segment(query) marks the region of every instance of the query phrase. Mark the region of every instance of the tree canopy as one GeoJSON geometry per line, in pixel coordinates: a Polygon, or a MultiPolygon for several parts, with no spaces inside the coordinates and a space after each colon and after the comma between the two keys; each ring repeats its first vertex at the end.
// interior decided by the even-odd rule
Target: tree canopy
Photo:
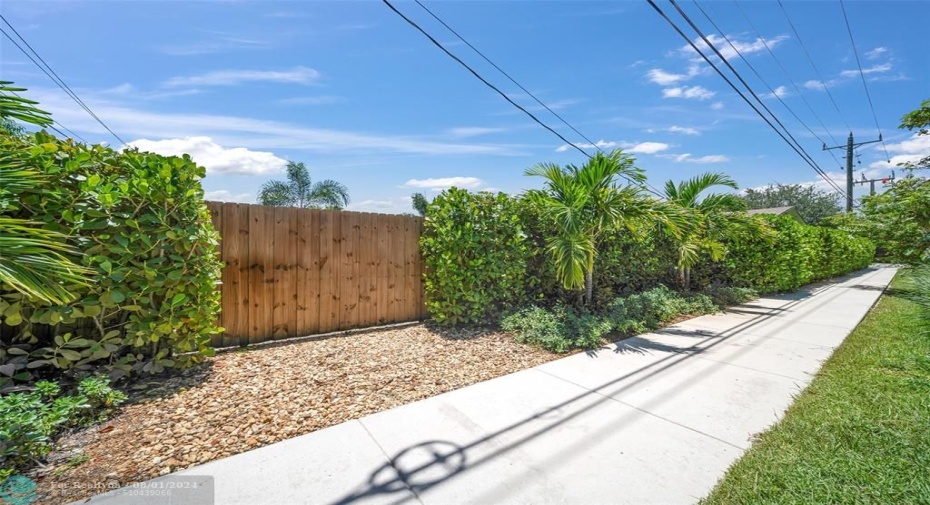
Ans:
{"type": "Polygon", "coordinates": [[[825,218],[841,212],[840,194],[820,189],[812,184],[785,184],[775,183],[762,188],[747,188],[741,197],[750,210],[777,207],[794,206],[806,223],[814,225],[818,224],[825,218]]]}

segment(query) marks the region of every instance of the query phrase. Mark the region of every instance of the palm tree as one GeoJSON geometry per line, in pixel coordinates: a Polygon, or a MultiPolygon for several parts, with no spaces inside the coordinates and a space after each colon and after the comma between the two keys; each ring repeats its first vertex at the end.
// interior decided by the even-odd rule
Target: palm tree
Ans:
{"type": "Polygon", "coordinates": [[[622,176],[639,183],[646,180],[642,170],[633,166],[633,159],[618,149],[610,154],[598,153],[580,168],[570,165],[563,168],[555,164],[541,164],[526,170],[525,175],[546,178],[545,189],[529,191],[526,196],[540,208],[542,215],[554,224],[557,234],[547,239],[547,249],[556,264],[557,274],[566,289],[584,289],[583,302],[590,303],[593,295],[593,273],[599,237],[606,232],[614,232],[624,228],[633,229],[638,221],[662,217],[657,202],[645,197],[638,186],[619,186],[617,178],[622,176]]]}
{"type": "Polygon", "coordinates": [[[738,195],[730,193],[712,193],[701,196],[707,190],[718,186],[738,190],[738,185],[729,175],[718,173],[705,173],[677,184],[670,180],[665,183],[664,194],[670,204],[677,205],[685,218],[678,237],[678,255],[677,266],[680,283],[685,290],[690,289],[690,278],[691,270],[699,261],[702,253],[707,252],[713,261],[719,261],[726,255],[727,249],[722,240],[728,230],[738,227],[754,233],[765,233],[761,225],[745,213],[746,204],[738,195]]]}
{"type": "Polygon", "coordinates": [[[347,187],[339,182],[328,180],[312,183],[308,170],[302,162],[288,162],[286,170],[286,181],[274,180],[264,183],[260,189],[258,200],[262,205],[271,206],[288,206],[304,208],[328,208],[341,209],[348,205],[350,200],[347,187]]]}
{"type": "MultiPolygon", "coordinates": [[[[27,220],[3,216],[0,220],[0,287],[13,289],[29,298],[48,303],[61,304],[74,300],[75,295],[69,291],[68,285],[88,285],[88,277],[91,271],[71,261],[68,256],[80,253],[66,242],[68,237],[64,234],[40,228],[38,223],[33,223],[27,220]]],[[[17,150],[27,150],[31,146],[24,144],[4,151],[0,156],[0,200],[9,198],[35,187],[45,176],[29,167],[17,154],[17,150]]],[[[0,81],[0,121],[9,125],[13,119],[39,126],[50,126],[53,121],[48,113],[37,108],[37,102],[22,98],[17,93],[26,89],[14,87],[9,81],[0,81]]],[[[15,132],[1,131],[0,136],[14,136],[15,132]]]]}

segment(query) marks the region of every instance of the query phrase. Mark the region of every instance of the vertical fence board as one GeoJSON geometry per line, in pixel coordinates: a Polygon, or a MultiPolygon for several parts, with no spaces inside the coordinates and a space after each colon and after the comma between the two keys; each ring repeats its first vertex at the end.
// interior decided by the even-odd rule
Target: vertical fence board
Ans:
{"type": "Polygon", "coordinates": [[[314,324],[318,324],[318,300],[314,298],[318,291],[318,277],[317,262],[319,249],[318,244],[318,231],[316,235],[316,255],[313,254],[314,229],[319,226],[314,217],[319,213],[314,209],[306,209],[297,213],[296,225],[297,229],[297,247],[296,256],[297,260],[296,293],[296,330],[298,335],[308,335],[314,333],[314,324]],[[316,284],[314,288],[314,272],[316,272],[316,284]]]}
{"type": "Polygon", "coordinates": [[[219,344],[225,347],[239,344],[238,337],[248,327],[242,328],[243,319],[238,316],[244,310],[247,315],[248,307],[242,305],[243,301],[238,296],[240,288],[244,283],[240,276],[242,271],[240,261],[247,260],[247,255],[243,255],[240,249],[240,229],[238,205],[234,203],[224,203],[211,209],[217,229],[221,236],[220,253],[223,262],[221,295],[222,305],[220,325],[225,328],[224,334],[214,336],[214,346],[217,341],[216,337],[220,337],[219,344]]]}
{"type": "Polygon", "coordinates": [[[416,303],[417,294],[419,287],[417,280],[417,270],[416,265],[417,259],[417,234],[416,221],[409,219],[404,219],[404,238],[405,242],[404,246],[405,256],[405,286],[402,304],[404,309],[403,314],[403,320],[413,320],[418,318],[418,307],[416,303]]]}
{"type": "Polygon", "coordinates": [[[221,236],[219,251],[223,264],[221,293],[222,311],[218,322],[226,331],[210,340],[213,346],[245,345],[264,341],[423,318],[427,315],[423,290],[423,264],[418,244],[423,225],[423,218],[416,217],[324,210],[267,207],[244,204],[208,202],[214,225],[221,236]]]}
{"type": "Polygon", "coordinates": [[[403,272],[404,264],[403,243],[404,239],[403,234],[403,216],[391,216],[391,251],[390,255],[392,259],[391,277],[389,294],[391,303],[390,312],[390,323],[401,321],[402,309],[400,302],[402,297],[404,282],[403,272]]]}
{"type": "MultiPolygon", "coordinates": [[[[238,273],[239,282],[233,299],[228,300],[233,309],[229,311],[229,318],[235,318],[238,322],[238,332],[231,335],[238,338],[238,345],[245,345],[249,344],[250,320],[250,278],[251,264],[250,235],[250,213],[251,205],[237,204],[236,209],[238,228],[237,232],[240,255],[238,273]]],[[[223,299],[223,305],[225,310],[227,299],[223,299]]]]}
{"type": "Polygon", "coordinates": [[[373,308],[372,299],[371,264],[372,260],[371,247],[372,214],[364,213],[359,215],[358,264],[358,321],[363,325],[372,320],[371,312],[373,308]]]}

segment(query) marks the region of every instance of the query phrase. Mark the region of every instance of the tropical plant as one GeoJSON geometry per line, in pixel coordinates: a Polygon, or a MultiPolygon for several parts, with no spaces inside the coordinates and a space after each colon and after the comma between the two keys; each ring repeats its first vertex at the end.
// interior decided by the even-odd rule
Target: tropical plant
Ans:
{"type": "Polygon", "coordinates": [[[597,153],[581,167],[570,165],[564,167],[554,164],[541,164],[526,170],[524,175],[542,177],[546,180],[545,189],[528,191],[526,197],[539,208],[543,218],[552,224],[555,233],[546,239],[546,249],[555,264],[557,275],[564,288],[573,290],[584,289],[582,301],[586,305],[593,300],[593,276],[599,240],[605,233],[619,233],[635,229],[640,222],[662,216],[655,202],[644,196],[640,187],[635,185],[620,186],[617,179],[623,176],[636,183],[645,182],[644,171],[633,166],[634,159],[618,149],[609,154],[597,153]]]}
{"type": "MultiPolygon", "coordinates": [[[[40,223],[14,218],[0,214],[0,285],[8,287],[32,299],[43,302],[61,304],[72,300],[75,296],[68,286],[87,285],[89,270],[73,262],[71,258],[79,254],[75,248],[67,243],[68,238],[65,234],[42,228],[40,223]]],[[[20,97],[16,93],[26,89],[14,87],[9,81],[0,81],[0,119],[3,123],[0,135],[22,135],[24,130],[11,120],[14,119],[39,126],[47,126],[53,123],[50,114],[37,108],[37,102],[20,97]]],[[[17,193],[40,184],[44,178],[40,173],[27,167],[8,151],[0,152],[0,213],[13,207],[12,200],[17,193]]]]}
{"type": "MultiPolygon", "coordinates": [[[[113,379],[136,372],[157,373],[166,369],[190,366],[214,351],[209,345],[210,336],[218,331],[220,263],[217,252],[218,237],[205,204],[200,182],[206,172],[188,157],[168,157],[131,150],[117,151],[101,145],[85,145],[40,132],[24,137],[0,136],[0,152],[5,165],[39,174],[31,184],[0,185],[0,218],[41,224],[42,234],[50,232],[69,237],[82,254],[73,259],[90,272],[93,282],[77,285],[59,274],[53,278],[76,297],[65,302],[26,296],[7,282],[0,283],[0,355],[0,391],[11,383],[61,376],[77,376],[98,370],[110,374],[113,379]]],[[[22,247],[16,255],[0,253],[0,262],[24,258],[22,247]]],[[[18,235],[0,234],[3,243],[22,238],[18,235]]],[[[36,273],[32,263],[22,267],[36,273]]],[[[66,255],[62,249],[52,249],[55,254],[66,255]]],[[[64,274],[75,271],[69,265],[64,274]]]]}
{"type": "Polygon", "coordinates": [[[721,261],[728,251],[722,238],[741,229],[762,234],[763,227],[745,214],[745,204],[736,194],[726,193],[715,193],[705,194],[710,188],[719,187],[738,189],[736,182],[729,175],[718,173],[704,173],[686,181],[679,182],[667,181],[664,188],[664,194],[669,202],[680,207],[686,217],[686,224],[682,226],[677,242],[678,248],[677,267],[681,286],[686,290],[690,290],[691,270],[705,254],[713,261],[721,261]]]}
{"type": "Polygon", "coordinates": [[[348,187],[334,180],[326,180],[313,183],[308,170],[302,162],[288,162],[286,169],[286,180],[274,180],[266,182],[261,186],[258,197],[259,204],[270,206],[282,206],[306,208],[323,208],[342,209],[350,202],[348,187]]]}
{"type": "MultiPolygon", "coordinates": [[[[901,124],[899,128],[918,131],[916,135],[917,137],[930,135],[930,98],[922,102],[919,108],[904,115],[901,124]]],[[[926,156],[916,161],[908,162],[901,165],[905,168],[913,170],[930,168],[930,156],[926,156]]]]}
{"type": "Polygon", "coordinates": [[[415,211],[421,216],[426,216],[427,209],[429,205],[429,201],[422,193],[416,192],[411,195],[411,204],[415,211]]]}

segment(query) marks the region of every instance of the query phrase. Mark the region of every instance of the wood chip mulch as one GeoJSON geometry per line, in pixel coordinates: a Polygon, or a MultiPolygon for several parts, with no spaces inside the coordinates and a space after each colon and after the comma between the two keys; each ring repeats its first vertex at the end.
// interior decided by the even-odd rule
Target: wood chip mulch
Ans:
{"type": "Polygon", "coordinates": [[[129,388],[130,400],[117,415],[102,423],[61,437],[47,464],[28,475],[38,481],[39,503],[64,503],[102,493],[109,487],[123,486],[239,453],[537,365],[563,357],[514,342],[510,336],[489,331],[432,329],[424,325],[417,325],[219,354],[198,367],[170,377],[136,384],[129,388]]]}

